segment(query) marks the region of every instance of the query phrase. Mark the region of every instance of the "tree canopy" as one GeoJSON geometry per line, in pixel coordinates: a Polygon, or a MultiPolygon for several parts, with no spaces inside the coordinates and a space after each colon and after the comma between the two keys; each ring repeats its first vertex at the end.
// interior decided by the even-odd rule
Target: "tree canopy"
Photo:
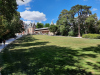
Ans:
{"type": "Polygon", "coordinates": [[[99,33],[100,29],[99,31],[99,20],[97,19],[97,15],[96,14],[92,14],[91,9],[90,11],[91,7],[92,6],[82,5],[75,5],[74,7],[73,5],[69,11],[65,9],[63,9],[59,15],[58,19],[56,24],[59,25],[60,29],[60,32],[62,32],[62,30],[66,30],[67,32],[65,34],[68,32],[72,33],[72,31],[75,36],[79,36],[79,38],[82,34],[93,33],[99,33]],[[68,26],[69,26],[69,30],[65,27],[68,26]]]}
{"type": "Polygon", "coordinates": [[[49,27],[51,25],[48,23],[46,23],[44,27],[49,27]]]}
{"type": "Polygon", "coordinates": [[[43,28],[44,24],[43,23],[39,23],[39,21],[36,26],[36,28],[43,28]]]}

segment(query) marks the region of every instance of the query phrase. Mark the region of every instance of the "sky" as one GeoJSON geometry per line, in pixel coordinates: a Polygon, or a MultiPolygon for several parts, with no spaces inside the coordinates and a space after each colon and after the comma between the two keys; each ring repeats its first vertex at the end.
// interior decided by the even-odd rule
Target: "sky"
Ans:
{"type": "Polygon", "coordinates": [[[17,11],[19,11],[21,16],[21,21],[22,19],[25,23],[29,24],[30,23],[35,23],[39,22],[44,24],[47,23],[51,23],[52,20],[55,24],[58,19],[58,17],[60,13],[63,9],[70,10],[72,6],[78,5],[76,4],[83,5],[92,6],[90,10],[92,11],[92,14],[96,13],[98,17],[99,20],[100,18],[100,8],[99,10],[100,6],[100,0],[24,0],[24,2],[23,2],[20,0],[16,0],[18,5],[18,7],[17,11]]]}

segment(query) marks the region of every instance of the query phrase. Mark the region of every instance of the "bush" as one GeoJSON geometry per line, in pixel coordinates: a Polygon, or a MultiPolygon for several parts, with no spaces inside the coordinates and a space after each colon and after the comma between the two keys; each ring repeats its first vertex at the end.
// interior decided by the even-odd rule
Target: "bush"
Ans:
{"type": "Polygon", "coordinates": [[[72,30],[68,32],[69,37],[70,36],[74,36],[74,31],[72,30]]]}
{"type": "Polygon", "coordinates": [[[100,39],[100,34],[85,34],[81,37],[84,38],[96,39],[100,39]]]}

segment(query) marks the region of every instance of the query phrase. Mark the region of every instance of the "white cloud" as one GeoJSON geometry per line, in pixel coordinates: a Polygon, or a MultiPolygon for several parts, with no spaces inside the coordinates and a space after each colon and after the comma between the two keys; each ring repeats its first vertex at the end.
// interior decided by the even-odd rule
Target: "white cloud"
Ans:
{"type": "Polygon", "coordinates": [[[30,5],[27,3],[29,3],[33,0],[24,0],[24,2],[20,0],[16,0],[17,4],[20,5],[30,5]]]}
{"type": "Polygon", "coordinates": [[[29,7],[24,8],[27,10],[28,10],[32,9],[29,7]]]}
{"type": "Polygon", "coordinates": [[[26,20],[39,21],[39,22],[42,21],[46,21],[47,19],[46,20],[46,15],[45,14],[38,11],[30,11],[26,10],[22,12],[20,12],[21,17],[25,20],[26,20]]]}
{"type": "Polygon", "coordinates": [[[26,24],[30,24],[32,22],[30,21],[22,21],[26,23],[26,24]]]}
{"type": "Polygon", "coordinates": [[[95,11],[99,9],[93,8],[92,11],[95,11]]]}

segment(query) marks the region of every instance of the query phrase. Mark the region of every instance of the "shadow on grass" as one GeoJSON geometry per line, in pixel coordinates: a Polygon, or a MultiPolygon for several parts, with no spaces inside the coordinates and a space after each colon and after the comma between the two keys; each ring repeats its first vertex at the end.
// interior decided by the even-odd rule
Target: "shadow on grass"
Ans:
{"type": "Polygon", "coordinates": [[[96,46],[98,47],[93,47],[83,48],[83,51],[92,51],[96,53],[99,53],[100,55],[100,45],[96,46]]]}
{"type": "MultiPolygon", "coordinates": [[[[50,42],[48,42],[47,40],[47,42],[43,42],[29,43],[21,45],[22,47],[26,47],[34,45],[43,45],[39,47],[33,47],[28,49],[24,49],[8,50],[12,47],[9,47],[12,46],[13,45],[14,47],[17,46],[17,45],[12,44],[2,52],[2,60],[3,58],[2,65],[2,72],[1,70],[2,75],[13,75],[11,74],[16,75],[92,75],[91,72],[87,72],[83,69],[79,68],[82,66],[76,65],[74,64],[78,64],[80,59],[78,58],[80,57],[79,52],[78,50],[74,50],[68,47],[61,47],[53,45],[49,46],[44,45],[50,42]]],[[[17,40],[17,42],[22,42],[22,39],[23,41],[23,42],[32,41],[39,40],[34,38],[23,37],[24,39],[24,40],[22,38],[17,40]]],[[[88,55],[82,55],[84,57],[88,55]]],[[[89,56],[90,56],[94,57],[90,54],[89,56]]],[[[20,45],[20,44],[18,45],[19,47],[20,45]]],[[[16,43],[16,41],[14,42],[16,43]]]]}
{"type": "Polygon", "coordinates": [[[18,40],[18,43],[27,42],[31,42],[39,39],[34,38],[32,35],[28,36],[30,35],[25,35],[27,36],[23,36],[22,38],[17,39],[16,43],[18,40]]]}
{"type": "Polygon", "coordinates": [[[86,63],[94,68],[93,69],[99,70],[100,72],[100,66],[99,66],[96,64],[89,62],[86,63]]]}
{"type": "Polygon", "coordinates": [[[19,72],[21,74],[32,75],[36,75],[34,74],[39,75],[75,75],[79,74],[84,75],[84,74],[88,75],[92,75],[92,74],[85,71],[86,70],[82,70],[77,66],[75,66],[75,63],[78,63],[78,58],[74,56],[77,56],[78,52],[76,50],[72,50],[71,48],[60,47],[56,46],[42,46],[40,47],[35,47],[27,49],[14,50],[12,51],[5,50],[3,54],[3,59],[4,59],[3,61],[5,68],[2,69],[2,74],[5,75],[14,73],[18,73],[19,72]],[[74,69],[71,67],[76,67],[76,69],[74,69]]]}

